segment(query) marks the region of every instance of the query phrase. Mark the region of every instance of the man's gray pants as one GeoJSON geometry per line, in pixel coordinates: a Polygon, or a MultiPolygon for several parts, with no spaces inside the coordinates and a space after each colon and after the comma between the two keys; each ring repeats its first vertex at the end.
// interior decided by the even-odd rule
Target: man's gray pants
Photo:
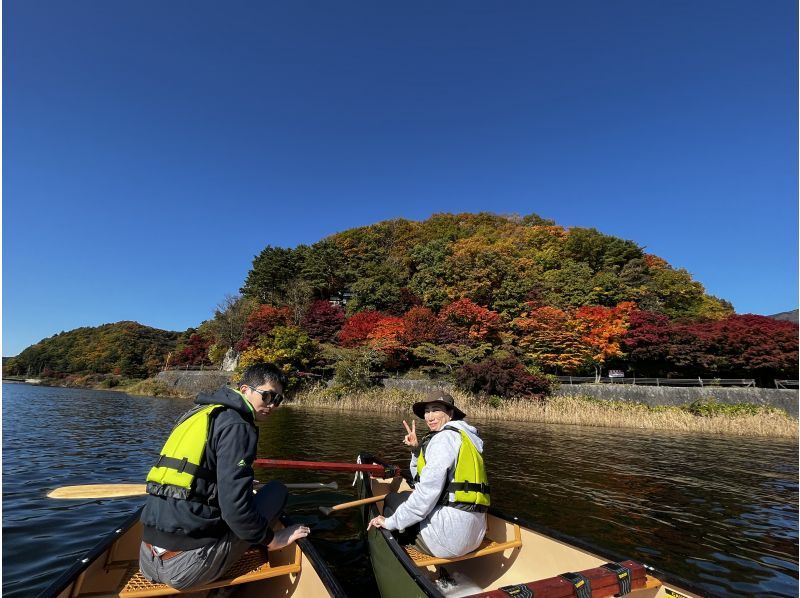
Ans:
{"type": "MultiPolygon", "coordinates": [[[[249,543],[228,532],[228,534],[212,544],[191,550],[187,550],[169,559],[163,559],[159,556],[154,555],[152,550],[142,542],[140,546],[140,569],[143,575],[152,582],[163,583],[177,589],[183,589],[211,582],[223,576],[227,569],[243,555],[249,547],[249,543]]],[[[288,497],[288,490],[281,482],[273,480],[262,487],[254,497],[255,505],[260,514],[273,524],[281,513],[288,497]]]]}

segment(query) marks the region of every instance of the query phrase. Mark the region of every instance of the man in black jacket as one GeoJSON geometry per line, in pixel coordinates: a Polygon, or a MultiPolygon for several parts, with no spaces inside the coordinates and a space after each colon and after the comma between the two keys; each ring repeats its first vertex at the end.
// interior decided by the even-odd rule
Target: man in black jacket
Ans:
{"type": "Polygon", "coordinates": [[[308,535],[309,529],[298,524],[274,533],[271,527],[285,504],[288,492],[283,483],[272,481],[253,494],[254,473],[251,465],[256,457],[259,432],[254,421],[265,419],[281,402],[286,381],[282,372],[274,365],[261,363],[248,367],[243,374],[237,390],[223,387],[211,394],[201,393],[195,400],[196,406],[178,421],[147,478],[148,497],[142,514],[143,540],[140,550],[140,570],[148,579],[182,589],[210,582],[218,578],[253,544],[263,544],[274,551],[308,535]]]}

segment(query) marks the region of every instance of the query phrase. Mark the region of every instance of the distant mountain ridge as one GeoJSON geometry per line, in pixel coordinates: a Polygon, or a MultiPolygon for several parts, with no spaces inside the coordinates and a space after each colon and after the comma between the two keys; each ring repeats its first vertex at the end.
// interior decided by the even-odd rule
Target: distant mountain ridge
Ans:
{"type": "Polygon", "coordinates": [[[794,310],[783,312],[768,316],[769,317],[777,320],[790,321],[790,322],[799,323],[798,316],[800,310],[794,308],[794,310]]]}
{"type": "Polygon", "coordinates": [[[179,332],[167,331],[145,326],[133,321],[124,321],[93,327],[83,327],[60,333],[45,339],[27,348],[15,357],[3,361],[7,375],[17,376],[52,377],[65,374],[111,374],[131,378],[148,376],[162,369],[168,352],[174,351],[181,336],[179,332]]]}

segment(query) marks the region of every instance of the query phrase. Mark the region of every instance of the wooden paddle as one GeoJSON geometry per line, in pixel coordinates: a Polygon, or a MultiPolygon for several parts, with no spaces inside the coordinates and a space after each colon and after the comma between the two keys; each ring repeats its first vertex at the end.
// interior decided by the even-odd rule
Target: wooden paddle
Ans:
{"type": "Polygon", "coordinates": [[[327,507],[323,506],[319,507],[320,511],[325,515],[329,515],[333,512],[367,504],[375,503],[384,500],[385,496],[382,495],[348,502],[335,505],[332,507],[327,507]]]}
{"type": "MultiPolygon", "coordinates": [[[[98,499],[147,495],[145,484],[92,484],[88,485],[65,486],[54,489],[47,494],[47,498],[60,499],[98,499]]],[[[306,483],[284,484],[289,489],[310,489],[323,488],[338,489],[338,483],[334,481],[329,483],[306,483]]]]}

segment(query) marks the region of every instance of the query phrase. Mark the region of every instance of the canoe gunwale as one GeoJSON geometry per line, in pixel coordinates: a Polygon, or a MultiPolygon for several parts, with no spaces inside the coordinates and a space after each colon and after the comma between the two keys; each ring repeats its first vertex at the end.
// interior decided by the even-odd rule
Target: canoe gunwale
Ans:
{"type": "MultiPolygon", "coordinates": [[[[331,571],[327,564],[308,538],[301,538],[296,541],[303,554],[329,593],[331,598],[347,598],[347,594],[331,571]]],[[[280,521],[286,526],[293,524],[294,522],[289,516],[283,516],[280,521]]]]}
{"type": "MultiPolygon", "coordinates": [[[[510,524],[516,524],[535,532],[574,547],[589,552],[610,562],[621,562],[625,560],[639,561],[595,545],[590,542],[569,535],[540,524],[510,515],[493,507],[489,507],[488,514],[493,516],[510,524]]],[[[406,571],[415,581],[419,587],[428,597],[441,598],[445,595],[424,575],[411,558],[390,532],[382,528],[378,528],[390,549],[406,571]]],[[[676,575],[665,572],[649,565],[643,564],[647,574],[668,585],[674,586],[705,598],[714,598],[718,595],[698,587],[688,580],[676,575]]],[[[366,498],[373,496],[370,478],[362,473],[361,478],[362,492],[366,498]]],[[[375,515],[379,514],[376,505],[369,505],[367,511],[370,519],[374,510],[375,515]]],[[[535,580],[527,580],[526,583],[535,580]]]]}

